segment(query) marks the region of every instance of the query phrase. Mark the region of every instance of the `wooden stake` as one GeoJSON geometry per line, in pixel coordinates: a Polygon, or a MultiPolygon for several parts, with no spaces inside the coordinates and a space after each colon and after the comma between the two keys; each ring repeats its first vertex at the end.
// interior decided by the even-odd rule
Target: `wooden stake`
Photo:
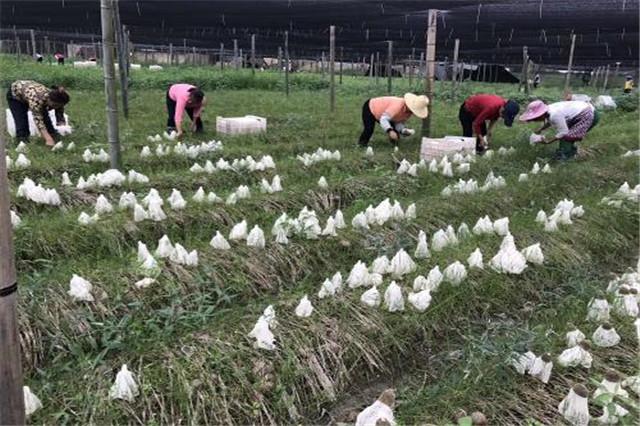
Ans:
{"type": "Polygon", "coordinates": [[[422,135],[429,137],[431,134],[431,120],[434,97],[433,98],[434,90],[435,60],[437,21],[438,11],[434,9],[429,9],[428,13],[427,28],[427,36],[425,56],[426,63],[425,86],[425,94],[429,100],[428,108],[429,114],[426,118],[422,120],[422,135]]]}
{"type": "Polygon", "coordinates": [[[285,84],[286,96],[289,96],[289,41],[289,36],[288,31],[285,31],[284,41],[285,55],[285,84]]]}
{"type": "Polygon", "coordinates": [[[393,41],[390,40],[386,43],[388,43],[387,66],[387,90],[388,94],[392,94],[392,76],[393,54],[393,41]]]}
{"type": "Polygon", "coordinates": [[[571,71],[572,69],[574,52],[575,44],[576,34],[572,34],[571,37],[571,45],[570,49],[569,60],[567,69],[567,73],[565,77],[565,80],[564,91],[566,95],[569,92],[571,76],[571,71]]]}
{"type": "Polygon", "coordinates": [[[608,64],[606,67],[605,75],[603,85],[602,92],[604,93],[607,89],[608,80],[609,76],[610,69],[610,65],[608,64]]]}
{"type": "Polygon", "coordinates": [[[330,108],[331,112],[335,112],[335,26],[331,25],[330,28],[330,54],[329,61],[330,83],[330,108]]]}
{"type": "Polygon", "coordinates": [[[116,90],[115,79],[114,54],[114,26],[113,5],[111,0],[101,0],[101,17],[102,37],[103,59],[103,69],[105,89],[107,120],[107,136],[110,148],[111,169],[119,169],[120,165],[120,149],[116,90]]]}
{"type": "Polygon", "coordinates": [[[409,85],[411,89],[413,86],[413,78],[414,68],[415,52],[415,48],[412,48],[412,51],[410,61],[409,81],[409,85]]]}
{"type": "Polygon", "coordinates": [[[223,71],[224,69],[224,43],[220,43],[220,49],[219,53],[220,63],[220,70],[223,71]]]}
{"type": "MultiPolygon", "coordinates": [[[[237,39],[233,39],[233,53],[234,67],[236,71],[239,69],[238,50],[238,41],[237,39]]],[[[278,63],[280,63],[281,57],[280,47],[279,49],[279,54],[278,63]]]]}
{"type": "Polygon", "coordinates": [[[4,137],[5,132],[3,128],[0,132],[0,343],[0,424],[7,425],[21,425],[25,424],[22,369],[17,314],[17,291],[16,274],[14,260],[12,227],[10,217],[10,205],[9,188],[5,155],[6,149],[4,137]]]}
{"type": "Polygon", "coordinates": [[[373,78],[374,66],[374,62],[375,58],[373,53],[371,53],[370,58],[369,77],[370,82],[373,78]]]}
{"type": "Polygon", "coordinates": [[[459,47],[460,41],[457,37],[455,40],[453,56],[452,80],[452,98],[455,94],[455,92],[457,84],[458,76],[458,66],[459,47]]]}
{"type": "Polygon", "coordinates": [[[252,75],[255,75],[256,58],[255,53],[255,34],[251,34],[251,61],[252,75]]]}
{"type": "Polygon", "coordinates": [[[32,56],[35,58],[37,51],[35,36],[35,31],[32,29],[30,29],[30,33],[32,49],[32,56]]]}
{"type": "Polygon", "coordinates": [[[522,79],[521,84],[525,85],[524,86],[525,92],[528,96],[530,89],[529,85],[528,66],[529,62],[528,51],[528,47],[524,45],[523,50],[523,54],[522,79]]]}
{"type": "Polygon", "coordinates": [[[169,51],[168,64],[171,65],[173,64],[173,43],[170,43],[169,46],[169,51]]]}
{"type": "Polygon", "coordinates": [[[326,65],[325,57],[325,53],[323,50],[321,53],[320,67],[320,71],[323,78],[325,77],[325,72],[326,68],[325,63],[326,65]]]}
{"type": "Polygon", "coordinates": [[[44,40],[45,50],[47,58],[47,59],[50,66],[52,62],[51,54],[51,50],[49,41],[48,36],[44,36],[44,40]]]}
{"type": "Polygon", "coordinates": [[[18,63],[21,62],[21,50],[19,37],[18,37],[15,25],[14,24],[13,29],[15,44],[16,60],[18,63]]]}
{"type": "Polygon", "coordinates": [[[375,73],[375,83],[377,87],[379,80],[381,70],[381,66],[380,53],[378,52],[376,52],[376,66],[374,71],[375,73]]]}
{"type": "Polygon", "coordinates": [[[343,76],[343,65],[344,57],[343,52],[344,54],[344,49],[342,45],[340,48],[340,54],[339,73],[339,84],[342,84],[343,76]]]}

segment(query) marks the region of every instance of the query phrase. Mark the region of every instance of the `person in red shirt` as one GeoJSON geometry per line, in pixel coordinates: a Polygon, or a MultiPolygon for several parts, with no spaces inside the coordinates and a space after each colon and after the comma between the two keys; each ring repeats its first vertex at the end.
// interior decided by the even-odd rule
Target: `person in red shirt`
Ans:
{"type": "Polygon", "coordinates": [[[427,97],[423,95],[419,96],[411,93],[407,93],[402,97],[398,97],[388,96],[368,99],[364,104],[362,110],[363,129],[358,142],[360,146],[365,147],[367,146],[375,128],[375,122],[379,123],[382,128],[387,134],[391,143],[397,145],[400,135],[407,136],[413,135],[415,131],[406,127],[404,123],[413,115],[423,119],[428,116],[428,107],[429,101],[427,97]]]}
{"type": "Polygon", "coordinates": [[[492,136],[492,129],[499,118],[503,118],[504,123],[507,127],[511,127],[519,109],[518,103],[513,100],[506,100],[499,96],[490,94],[479,94],[471,96],[464,101],[460,108],[459,115],[459,119],[463,129],[463,136],[470,137],[475,136],[476,140],[476,149],[479,154],[483,153],[487,148],[492,136]],[[490,122],[487,128],[486,121],[490,122]]]}

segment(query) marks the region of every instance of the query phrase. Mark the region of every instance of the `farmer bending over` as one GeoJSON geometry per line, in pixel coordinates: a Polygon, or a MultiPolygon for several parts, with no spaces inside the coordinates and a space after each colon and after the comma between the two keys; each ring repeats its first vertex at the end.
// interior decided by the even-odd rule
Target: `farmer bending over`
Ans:
{"type": "Polygon", "coordinates": [[[57,133],[50,119],[49,110],[55,110],[57,125],[66,124],[64,118],[64,106],[69,102],[70,97],[63,87],[54,86],[50,88],[34,81],[24,80],[19,80],[12,83],[6,95],[7,101],[14,120],[16,131],[16,137],[21,140],[27,141],[30,135],[28,111],[32,112],[34,122],[41,135],[44,139],[47,146],[55,146],[54,137],[57,133]]]}
{"type": "Polygon", "coordinates": [[[405,136],[410,136],[414,134],[415,130],[405,127],[405,123],[413,114],[422,119],[428,117],[428,108],[429,100],[425,95],[418,96],[407,92],[403,97],[396,97],[388,96],[368,99],[363,105],[362,112],[363,129],[358,142],[360,146],[366,147],[374,131],[375,123],[378,122],[382,128],[387,134],[391,143],[397,146],[400,135],[405,136]]]}
{"type": "Polygon", "coordinates": [[[477,153],[482,154],[487,149],[492,137],[492,130],[498,119],[503,117],[504,123],[507,127],[511,127],[515,117],[519,110],[519,105],[513,100],[506,100],[499,96],[490,94],[480,94],[471,96],[464,101],[459,110],[459,120],[462,126],[463,134],[464,137],[470,137],[475,136],[476,140],[476,149],[477,153]],[[490,122],[487,129],[486,121],[490,122]]]}
{"type": "Polygon", "coordinates": [[[547,105],[543,101],[537,100],[529,104],[525,112],[520,116],[520,122],[544,121],[543,127],[533,132],[538,135],[549,127],[553,127],[557,134],[548,141],[543,135],[537,140],[545,145],[559,140],[559,148],[556,152],[555,159],[566,160],[574,157],[578,151],[575,144],[584,138],[589,130],[595,126],[599,120],[599,115],[592,104],[582,101],[568,101],[558,102],[547,105]]]}
{"type": "Polygon", "coordinates": [[[166,102],[168,115],[167,126],[167,132],[171,134],[172,130],[177,132],[176,136],[179,137],[183,135],[182,126],[182,121],[185,110],[192,121],[190,128],[195,132],[203,132],[203,124],[201,118],[201,113],[203,108],[206,103],[206,99],[203,91],[197,87],[189,84],[180,83],[171,85],[166,94],[166,102]]]}

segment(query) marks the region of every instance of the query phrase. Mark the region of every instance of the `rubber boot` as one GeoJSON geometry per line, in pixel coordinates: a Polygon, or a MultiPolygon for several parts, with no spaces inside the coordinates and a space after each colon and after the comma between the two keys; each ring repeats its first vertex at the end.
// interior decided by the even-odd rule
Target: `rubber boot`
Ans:
{"type": "Polygon", "coordinates": [[[561,140],[559,143],[559,147],[555,154],[554,159],[561,161],[566,161],[574,158],[577,153],[577,148],[573,142],[563,141],[561,140]]]}

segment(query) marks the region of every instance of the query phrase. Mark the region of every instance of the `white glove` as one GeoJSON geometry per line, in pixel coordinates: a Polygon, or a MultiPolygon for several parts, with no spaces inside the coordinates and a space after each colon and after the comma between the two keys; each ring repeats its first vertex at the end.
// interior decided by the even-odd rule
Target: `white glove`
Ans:
{"type": "Polygon", "coordinates": [[[530,144],[533,145],[544,141],[544,139],[545,139],[543,135],[532,133],[529,139],[530,144]]]}
{"type": "Polygon", "coordinates": [[[408,128],[404,128],[401,133],[402,133],[403,136],[411,136],[415,134],[415,130],[413,129],[408,128]]]}

